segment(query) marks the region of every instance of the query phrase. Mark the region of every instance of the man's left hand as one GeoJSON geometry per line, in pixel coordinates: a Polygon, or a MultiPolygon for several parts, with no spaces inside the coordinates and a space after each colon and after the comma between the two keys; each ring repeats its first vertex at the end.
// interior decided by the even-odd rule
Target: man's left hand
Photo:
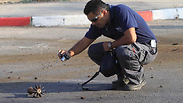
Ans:
{"type": "Polygon", "coordinates": [[[108,43],[111,43],[109,42],[103,42],[103,49],[106,51],[110,51],[109,46],[108,48],[108,43]]]}

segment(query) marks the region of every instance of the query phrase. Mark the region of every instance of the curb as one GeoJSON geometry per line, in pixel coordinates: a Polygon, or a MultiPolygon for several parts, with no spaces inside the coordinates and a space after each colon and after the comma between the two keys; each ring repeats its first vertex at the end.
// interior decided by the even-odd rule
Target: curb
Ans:
{"type": "MultiPolygon", "coordinates": [[[[88,20],[86,16],[83,14],[81,15],[70,15],[52,16],[42,16],[24,17],[4,17],[0,18],[0,26],[27,26],[29,25],[37,27],[42,26],[49,26],[47,27],[56,26],[73,25],[82,25],[91,24],[88,20]]],[[[183,19],[183,8],[172,8],[168,9],[161,9],[157,10],[143,11],[137,11],[137,13],[143,17],[145,21],[161,20],[174,19],[183,19]]]]}
{"type": "Polygon", "coordinates": [[[164,9],[156,10],[152,10],[153,16],[153,20],[159,20],[174,19],[183,19],[183,8],[173,8],[169,9],[164,9]]]}
{"type": "Polygon", "coordinates": [[[30,25],[31,21],[31,17],[6,17],[4,18],[0,18],[0,26],[23,26],[30,25]]]}
{"type": "Polygon", "coordinates": [[[32,26],[55,26],[70,25],[81,25],[90,24],[90,22],[87,18],[86,15],[82,14],[84,15],[71,15],[55,16],[38,16],[32,17],[32,26]]]}

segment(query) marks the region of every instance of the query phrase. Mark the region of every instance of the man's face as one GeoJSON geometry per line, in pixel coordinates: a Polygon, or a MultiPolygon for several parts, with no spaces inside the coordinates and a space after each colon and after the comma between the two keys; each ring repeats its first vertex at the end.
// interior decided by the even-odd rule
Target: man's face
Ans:
{"type": "Polygon", "coordinates": [[[106,24],[106,20],[104,14],[105,10],[100,10],[95,14],[91,12],[87,15],[88,19],[92,22],[92,25],[94,25],[98,27],[99,28],[103,28],[106,24]]]}

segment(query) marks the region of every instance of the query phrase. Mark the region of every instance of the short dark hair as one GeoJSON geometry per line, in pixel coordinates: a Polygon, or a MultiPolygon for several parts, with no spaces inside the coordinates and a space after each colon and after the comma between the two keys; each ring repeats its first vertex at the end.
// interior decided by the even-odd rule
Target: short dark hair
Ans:
{"type": "Polygon", "coordinates": [[[105,3],[101,0],[90,0],[85,6],[84,10],[84,14],[87,15],[91,12],[95,14],[96,14],[96,12],[100,9],[105,8],[108,12],[110,8],[108,4],[105,3]]]}

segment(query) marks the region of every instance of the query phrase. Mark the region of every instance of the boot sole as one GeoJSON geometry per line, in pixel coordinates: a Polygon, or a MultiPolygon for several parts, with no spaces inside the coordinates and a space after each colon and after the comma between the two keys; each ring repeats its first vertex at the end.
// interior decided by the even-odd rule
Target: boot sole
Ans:
{"type": "Polygon", "coordinates": [[[128,85],[130,86],[126,85],[124,88],[124,90],[131,91],[136,91],[141,89],[146,83],[144,80],[141,84],[132,86],[128,85]]]}

